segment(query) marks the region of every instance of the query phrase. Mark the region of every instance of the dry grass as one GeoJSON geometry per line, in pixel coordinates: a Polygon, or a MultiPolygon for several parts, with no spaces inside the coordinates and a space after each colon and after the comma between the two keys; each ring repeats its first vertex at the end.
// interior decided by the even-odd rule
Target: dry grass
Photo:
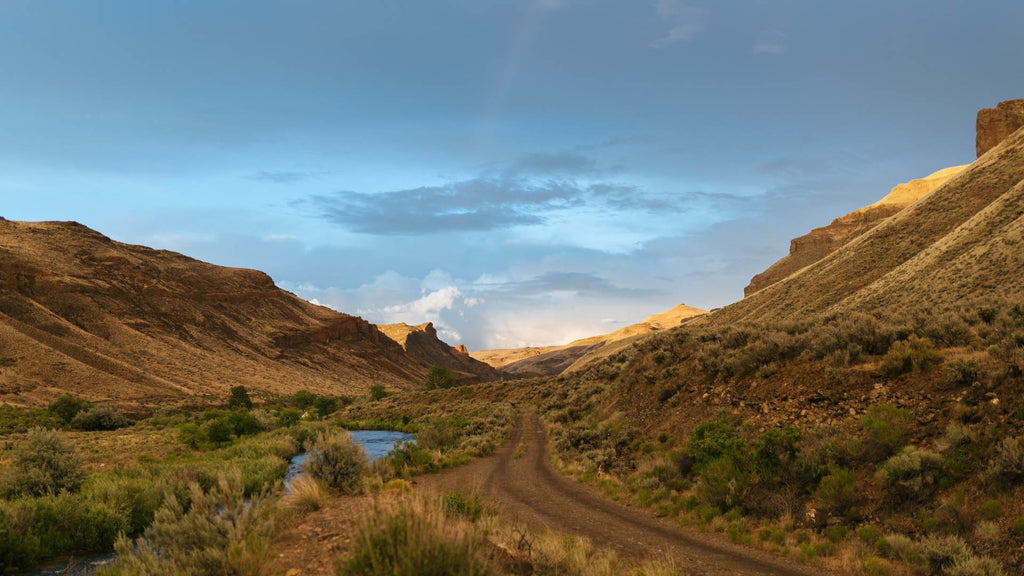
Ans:
{"type": "Polygon", "coordinates": [[[320,482],[306,474],[300,474],[291,481],[290,490],[282,502],[284,506],[296,512],[306,513],[318,510],[323,506],[326,496],[325,491],[320,482]]]}

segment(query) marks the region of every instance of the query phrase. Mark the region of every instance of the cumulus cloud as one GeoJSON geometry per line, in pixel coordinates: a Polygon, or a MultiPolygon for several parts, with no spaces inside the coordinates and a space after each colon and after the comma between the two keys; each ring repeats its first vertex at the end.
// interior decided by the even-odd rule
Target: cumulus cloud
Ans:
{"type": "Polygon", "coordinates": [[[665,35],[652,41],[649,46],[656,48],[660,48],[681,42],[689,42],[693,40],[706,29],[709,14],[707,9],[683,3],[681,0],[656,0],[654,4],[656,13],[671,23],[670,27],[665,35]]]}

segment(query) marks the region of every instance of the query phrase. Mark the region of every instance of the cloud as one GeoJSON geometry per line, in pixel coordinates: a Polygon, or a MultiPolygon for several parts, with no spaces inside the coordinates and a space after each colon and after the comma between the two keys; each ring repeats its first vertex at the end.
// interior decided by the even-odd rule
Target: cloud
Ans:
{"type": "Polygon", "coordinates": [[[787,49],[785,44],[786,34],[778,29],[763,29],[760,33],[752,49],[754,54],[758,54],[781,55],[786,53],[787,49]]]}
{"type": "Polygon", "coordinates": [[[623,295],[641,296],[653,292],[648,290],[623,288],[614,285],[607,279],[593,274],[574,272],[556,272],[550,271],[529,279],[517,281],[497,281],[485,279],[474,284],[474,288],[484,291],[499,292],[513,292],[521,296],[530,296],[566,292],[578,296],[596,296],[623,295]]]}
{"type": "Polygon", "coordinates": [[[261,171],[249,177],[253,180],[274,184],[294,184],[323,176],[325,172],[301,171],[261,171]]]}
{"type": "Polygon", "coordinates": [[[685,4],[680,0],[656,0],[654,4],[656,13],[671,23],[669,30],[665,35],[649,43],[652,48],[662,48],[680,42],[689,42],[693,40],[706,29],[709,14],[707,9],[700,7],[685,4]]]}
{"type": "Polygon", "coordinates": [[[548,224],[554,216],[579,211],[602,213],[619,218],[619,211],[671,213],[685,209],[682,203],[628,184],[605,180],[603,176],[618,169],[601,167],[591,158],[575,153],[534,154],[521,157],[504,168],[487,170],[474,177],[438,185],[372,193],[347,191],[313,195],[292,204],[312,208],[317,217],[357,233],[380,236],[410,236],[459,232],[490,231],[521,226],[536,226],[548,224]]]}

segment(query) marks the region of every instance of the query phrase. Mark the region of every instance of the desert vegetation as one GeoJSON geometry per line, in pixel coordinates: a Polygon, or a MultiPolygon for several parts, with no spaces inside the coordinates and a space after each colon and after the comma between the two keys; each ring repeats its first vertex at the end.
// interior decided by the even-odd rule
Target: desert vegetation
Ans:
{"type": "Polygon", "coordinates": [[[1024,346],[1024,304],[983,302],[940,313],[921,313],[899,320],[860,315],[822,317],[785,325],[681,328],[649,339],[585,371],[539,385],[534,393],[551,428],[556,456],[564,471],[620,500],[653,510],[658,514],[808,563],[860,574],[1010,574],[1024,565],[1019,553],[1024,519],[1022,480],[1024,413],[1019,355],[1024,346]]]}

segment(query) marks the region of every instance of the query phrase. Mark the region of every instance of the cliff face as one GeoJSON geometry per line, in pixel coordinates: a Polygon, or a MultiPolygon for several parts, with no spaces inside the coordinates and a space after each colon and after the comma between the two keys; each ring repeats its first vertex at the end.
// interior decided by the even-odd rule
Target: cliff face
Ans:
{"type": "Polygon", "coordinates": [[[789,254],[758,275],[754,276],[744,291],[744,297],[749,296],[820,260],[876,226],[883,220],[893,215],[943,184],[963,170],[966,166],[957,166],[938,171],[921,179],[911,181],[894,187],[886,197],[876,203],[836,219],[830,225],[815,229],[805,235],[792,240],[789,254]]]}
{"type": "Polygon", "coordinates": [[[67,391],[93,401],[110,401],[136,404],[197,401],[203,397],[217,397],[238,383],[259,390],[288,393],[304,387],[322,393],[360,394],[377,382],[392,388],[413,388],[421,383],[427,369],[366,321],[311,304],[277,288],[270,277],[259,271],[215,266],[171,252],[118,243],[80,224],[57,222],[13,222],[0,219],[0,356],[13,365],[0,372],[0,401],[18,405],[43,403],[67,391]]]}
{"type": "Polygon", "coordinates": [[[976,150],[978,158],[997,145],[1024,125],[1024,99],[1000,102],[995,108],[988,108],[980,110],[977,115],[976,128],[976,150]]]}
{"type": "Polygon", "coordinates": [[[410,326],[403,323],[383,325],[379,326],[381,332],[399,345],[412,357],[429,366],[440,365],[453,370],[461,384],[484,380],[492,380],[498,377],[497,371],[489,365],[471,357],[463,344],[454,348],[439,339],[435,328],[432,323],[428,322],[418,326],[410,326]]]}

